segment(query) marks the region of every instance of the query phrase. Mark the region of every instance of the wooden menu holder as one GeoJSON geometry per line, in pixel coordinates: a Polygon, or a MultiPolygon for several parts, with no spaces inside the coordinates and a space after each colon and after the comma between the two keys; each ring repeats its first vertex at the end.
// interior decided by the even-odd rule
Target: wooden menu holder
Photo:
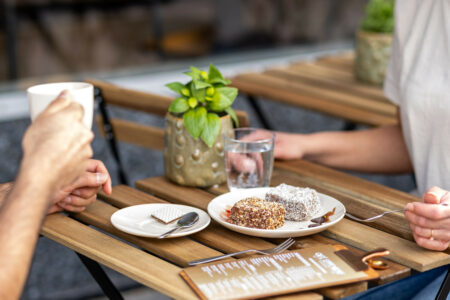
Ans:
{"type": "Polygon", "coordinates": [[[337,250],[348,249],[342,245],[327,245],[264,256],[257,256],[235,260],[220,261],[188,268],[181,271],[180,275],[198,295],[202,299],[252,299],[291,293],[350,283],[375,279],[380,275],[370,267],[364,271],[355,271],[351,265],[335,254],[337,250]]]}

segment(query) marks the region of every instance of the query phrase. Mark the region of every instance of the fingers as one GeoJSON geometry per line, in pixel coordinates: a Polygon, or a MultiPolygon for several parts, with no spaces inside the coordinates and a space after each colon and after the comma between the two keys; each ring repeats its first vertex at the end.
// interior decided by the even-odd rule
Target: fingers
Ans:
{"type": "Polygon", "coordinates": [[[57,205],[58,204],[53,204],[49,209],[47,213],[47,214],[51,214],[57,212],[63,211],[63,208],[57,205]]]}
{"type": "Polygon", "coordinates": [[[413,234],[415,240],[418,245],[424,248],[437,251],[443,251],[447,249],[449,245],[449,242],[436,239],[430,240],[429,238],[425,238],[415,234],[413,234]]]}
{"type": "Polygon", "coordinates": [[[71,102],[71,96],[68,90],[64,90],[58,95],[56,99],[51,102],[48,106],[42,113],[41,115],[43,115],[52,114],[61,110],[68,106],[71,102]]]}
{"type": "MultiPolygon", "coordinates": [[[[109,177],[109,174],[105,173],[94,173],[86,171],[70,186],[71,190],[74,190],[82,188],[90,187],[94,187],[96,188],[101,186],[106,183],[109,177]]],[[[88,166],[89,168],[89,164],[88,162],[88,166]]]]}
{"type": "Polygon", "coordinates": [[[245,154],[235,153],[229,153],[228,156],[228,163],[227,167],[229,168],[233,168],[238,171],[242,173],[253,173],[257,171],[257,167],[256,162],[245,154]]]}
{"type": "Polygon", "coordinates": [[[62,112],[68,114],[73,120],[81,123],[85,112],[83,106],[77,102],[71,101],[69,105],[68,105],[62,109],[62,112]]]}
{"type": "Polygon", "coordinates": [[[100,191],[101,187],[102,186],[99,186],[95,187],[88,187],[84,188],[84,187],[73,190],[71,194],[72,195],[87,199],[88,198],[90,198],[96,195],[100,191]]]}
{"type": "Polygon", "coordinates": [[[441,205],[424,203],[419,202],[415,202],[413,203],[409,203],[406,207],[408,211],[417,215],[420,216],[433,220],[439,220],[443,219],[448,218],[450,217],[450,205],[442,204],[441,205]]]}
{"type": "Polygon", "coordinates": [[[65,210],[73,212],[78,212],[83,211],[85,207],[91,204],[96,201],[96,195],[93,196],[87,199],[79,197],[74,195],[71,195],[67,197],[62,201],[57,204],[65,210]]]}
{"type": "Polygon", "coordinates": [[[445,190],[435,186],[430,188],[424,193],[424,194],[422,198],[423,200],[423,202],[428,203],[436,204],[441,202],[442,198],[446,197],[449,198],[450,198],[449,192],[445,190]]]}
{"type": "Polygon", "coordinates": [[[436,220],[427,218],[410,211],[405,211],[404,215],[406,219],[410,222],[410,224],[426,228],[434,229],[443,228],[450,228],[450,219],[448,218],[442,219],[438,219],[436,220]]]}
{"type": "Polygon", "coordinates": [[[429,239],[432,237],[434,239],[444,241],[450,241],[450,231],[442,229],[434,229],[426,228],[414,225],[411,225],[412,232],[416,235],[424,238],[429,239]]]}
{"type": "Polygon", "coordinates": [[[111,177],[106,167],[102,161],[98,160],[91,159],[88,163],[87,171],[99,173],[102,173],[107,175],[107,179],[103,184],[103,189],[105,193],[110,194],[111,194],[112,190],[112,184],[111,177]]]}

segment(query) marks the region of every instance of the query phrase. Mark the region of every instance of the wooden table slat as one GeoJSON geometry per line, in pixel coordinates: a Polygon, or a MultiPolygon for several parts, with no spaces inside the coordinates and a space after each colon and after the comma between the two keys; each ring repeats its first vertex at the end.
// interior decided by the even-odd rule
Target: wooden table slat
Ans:
{"type": "Polygon", "coordinates": [[[343,84],[346,86],[351,86],[355,89],[368,95],[372,95],[371,99],[377,99],[385,101],[388,101],[385,96],[383,91],[380,87],[364,83],[357,81],[353,75],[344,73],[328,68],[309,62],[302,62],[289,66],[284,69],[294,73],[295,74],[304,74],[306,73],[314,78],[320,79],[321,78],[325,79],[325,80],[343,84]]]}
{"type": "Polygon", "coordinates": [[[347,219],[343,219],[337,224],[329,228],[320,234],[335,239],[343,243],[368,251],[376,248],[382,246],[390,250],[391,254],[389,256],[392,260],[416,270],[423,272],[444,265],[450,264],[450,255],[443,252],[439,252],[423,249],[414,242],[407,240],[398,237],[370,227],[347,219]]]}
{"type": "Polygon", "coordinates": [[[351,196],[379,206],[385,206],[391,209],[399,209],[404,207],[407,203],[419,201],[419,198],[404,192],[397,190],[366,180],[323,166],[304,160],[294,160],[290,161],[277,161],[275,164],[277,168],[281,168],[305,177],[311,178],[332,190],[332,189],[341,191],[351,196]]]}
{"type": "MultiPolygon", "coordinates": [[[[206,207],[207,203],[215,196],[205,194],[203,190],[193,188],[177,186],[171,183],[162,177],[150,178],[136,182],[136,187],[163,198],[168,197],[172,201],[178,203],[182,200],[184,204],[191,205],[197,205],[201,203],[201,207],[206,207]],[[194,198],[193,203],[189,203],[197,191],[203,192],[201,198],[194,198]]],[[[192,237],[198,239],[199,234],[203,237],[200,241],[210,246],[219,247],[221,251],[227,252],[237,251],[254,247],[261,249],[266,248],[259,242],[259,246],[255,246],[254,241],[264,241],[258,238],[250,237],[235,233],[217,225],[212,225],[211,227],[192,237]],[[240,240],[239,244],[245,241],[246,247],[230,247],[236,240],[240,240]],[[218,240],[223,244],[217,245],[218,240]],[[217,232],[221,238],[216,237],[217,232]]],[[[380,274],[381,278],[379,283],[384,283],[394,279],[406,276],[410,272],[409,268],[396,264],[394,268],[390,269],[383,274],[380,274]]],[[[341,297],[344,292],[341,287],[322,289],[320,292],[326,296],[335,299],[341,297]]],[[[309,238],[296,238],[303,245],[309,238]]],[[[330,241],[326,243],[322,240],[319,244],[337,243],[330,241]]],[[[358,289],[363,287],[359,286],[358,289]]],[[[266,247],[270,245],[268,243],[266,247]]]]}
{"type": "MultiPolygon", "coordinates": [[[[362,218],[368,218],[382,213],[390,209],[387,205],[374,204],[373,202],[368,202],[359,195],[350,194],[340,189],[331,188],[322,181],[309,177],[298,175],[292,172],[275,168],[273,174],[271,184],[275,186],[279,184],[284,183],[296,186],[309,187],[314,189],[321,193],[326,194],[339,200],[346,207],[346,211],[355,216],[362,218]]],[[[413,239],[412,233],[408,222],[402,212],[389,214],[371,223],[371,226],[378,229],[412,241],[413,239]]]]}
{"type": "Polygon", "coordinates": [[[179,276],[180,268],[115,239],[98,231],[61,214],[54,214],[48,216],[42,228],[41,233],[45,236],[67,247],[115,270],[139,282],[171,297],[178,299],[197,299],[197,297],[189,287],[184,283],[183,279],[179,276]],[[177,286],[176,290],[172,286],[177,286]]]}
{"type": "MultiPolygon", "coordinates": [[[[326,89],[303,83],[299,81],[287,80],[278,76],[273,76],[271,72],[257,73],[250,73],[238,75],[236,78],[261,85],[265,87],[271,87],[278,90],[278,92],[289,93],[293,93],[297,95],[301,95],[305,98],[308,97],[311,99],[324,99],[329,103],[334,103],[344,105],[350,108],[362,109],[371,112],[392,117],[396,117],[396,107],[388,102],[374,101],[368,101],[364,98],[353,94],[353,95],[332,89],[326,89]]],[[[303,106],[306,102],[298,102],[297,105],[303,106]]]]}
{"type": "Polygon", "coordinates": [[[101,201],[91,204],[83,213],[74,214],[74,218],[88,224],[110,233],[158,256],[166,259],[173,263],[183,267],[187,267],[189,261],[199,259],[210,256],[215,256],[223,254],[223,253],[196,242],[188,238],[166,239],[161,240],[152,238],[145,238],[131,235],[116,229],[111,223],[110,220],[111,215],[119,209],[117,209],[101,201]]]}
{"type": "MultiPolygon", "coordinates": [[[[211,245],[217,249],[225,249],[227,253],[239,251],[253,247],[261,249],[269,248],[276,245],[258,238],[247,237],[227,230],[216,224],[212,224],[206,229],[196,234],[190,236],[190,239],[185,238],[169,239],[161,240],[141,238],[126,234],[116,230],[111,225],[105,224],[105,218],[116,210],[106,204],[96,205],[92,205],[84,212],[75,216],[80,219],[120,237],[171,261],[175,261],[181,265],[185,265],[192,260],[219,255],[222,253],[195,242],[193,240],[199,241],[206,245],[211,245]],[[99,224],[96,220],[100,214],[105,216],[99,224]],[[104,210],[109,210],[106,214],[104,210]]],[[[126,207],[130,205],[134,205],[150,203],[166,203],[166,201],[131,188],[127,186],[122,185],[113,187],[113,192],[110,196],[102,193],[98,196],[108,202],[113,203],[119,207],[126,207]]],[[[301,292],[294,295],[300,299],[322,299],[322,295],[312,292],[301,292]]],[[[284,296],[280,296],[275,299],[290,299],[284,296]]],[[[339,290],[341,294],[346,292],[339,290]]],[[[328,289],[324,289],[325,294],[328,289]]],[[[363,285],[359,283],[354,285],[363,285]]]]}
{"type": "Polygon", "coordinates": [[[365,101],[378,102],[385,104],[390,104],[390,106],[394,107],[394,105],[389,103],[388,101],[380,90],[367,89],[365,86],[351,82],[341,80],[337,80],[326,76],[316,75],[312,72],[308,71],[301,71],[298,69],[280,68],[268,69],[265,73],[273,76],[277,76],[286,80],[292,80],[301,82],[325,89],[329,89],[339,91],[345,93],[345,94],[356,95],[360,97],[365,101]]]}
{"type": "Polygon", "coordinates": [[[373,126],[388,125],[395,124],[398,122],[396,117],[386,115],[372,112],[361,108],[350,106],[346,104],[333,101],[319,97],[305,94],[290,90],[286,90],[282,85],[275,85],[269,81],[270,82],[254,82],[250,81],[245,78],[238,76],[232,79],[232,85],[243,92],[251,95],[263,97],[269,100],[278,101],[290,105],[297,106],[318,111],[332,116],[339,117],[358,123],[373,126]]]}
{"type": "MultiPolygon", "coordinates": [[[[344,204],[346,211],[358,217],[367,218],[381,213],[391,208],[387,205],[383,205],[381,200],[382,205],[374,204],[377,200],[368,201],[361,195],[355,195],[352,193],[348,193],[344,190],[335,188],[334,186],[330,187],[324,180],[316,180],[312,177],[308,176],[303,176],[293,172],[275,167],[272,174],[271,185],[276,186],[282,183],[303,187],[309,187],[335,198],[344,204]]],[[[402,213],[392,213],[371,223],[371,226],[383,231],[390,233],[408,240],[414,240],[410,229],[409,224],[402,213]]],[[[207,190],[216,195],[228,192],[228,188],[225,184],[220,186],[211,188],[207,190]]]]}

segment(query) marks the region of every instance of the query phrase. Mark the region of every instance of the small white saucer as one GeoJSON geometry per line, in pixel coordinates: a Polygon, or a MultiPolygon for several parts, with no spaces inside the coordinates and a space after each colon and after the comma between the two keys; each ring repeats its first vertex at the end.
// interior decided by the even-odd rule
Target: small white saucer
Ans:
{"type": "Polygon", "coordinates": [[[169,224],[165,224],[150,216],[153,212],[166,206],[173,206],[182,211],[183,213],[194,212],[198,213],[199,217],[199,221],[190,228],[180,229],[166,238],[174,238],[189,235],[201,231],[209,225],[211,219],[207,213],[200,209],[184,205],[170,204],[143,204],[127,207],[119,210],[112,215],[110,220],[113,226],[118,229],[127,233],[139,236],[156,238],[162,234],[168,231],[176,226],[176,221],[169,224]]]}

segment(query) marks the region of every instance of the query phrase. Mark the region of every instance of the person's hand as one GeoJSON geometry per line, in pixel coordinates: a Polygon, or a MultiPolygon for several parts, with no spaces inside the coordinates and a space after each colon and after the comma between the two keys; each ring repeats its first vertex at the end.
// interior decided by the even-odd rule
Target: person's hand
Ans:
{"type": "Polygon", "coordinates": [[[302,145],[302,141],[303,135],[299,134],[286,133],[282,132],[276,132],[275,144],[274,149],[274,155],[276,159],[286,160],[299,159],[304,156],[304,151],[302,145]]]}
{"type": "Polygon", "coordinates": [[[409,203],[406,208],[405,215],[406,218],[409,222],[414,238],[418,245],[431,250],[443,251],[447,249],[450,243],[450,192],[437,187],[432,187],[423,195],[422,202],[409,203]]]}
{"type": "Polygon", "coordinates": [[[39,115],[25,133],[22,143],[24,155],[21,168],[21,172],[26,172],[28,176],[53,192],[71,184],[86,170],[88,161],[93,153],[90,143],[93,138],[93,133],[81,123],[84,112],[81,105],[70,100],[70,96],[67,91],[64,91],[39,115]]]}
{"type": "Polygon", "coordinates": [[[48,214],[64,210],[72,212],[81,212],[89,205],[95,201],[97,197],[97,193],[102,189],[107,194],[111,194],[112,190],[110,176],[104,164],[101,161],[92,159],[88,161],[87,169],[73,184],[58,191],[53,200],[53,205],[49,208],[48,214]]]}

